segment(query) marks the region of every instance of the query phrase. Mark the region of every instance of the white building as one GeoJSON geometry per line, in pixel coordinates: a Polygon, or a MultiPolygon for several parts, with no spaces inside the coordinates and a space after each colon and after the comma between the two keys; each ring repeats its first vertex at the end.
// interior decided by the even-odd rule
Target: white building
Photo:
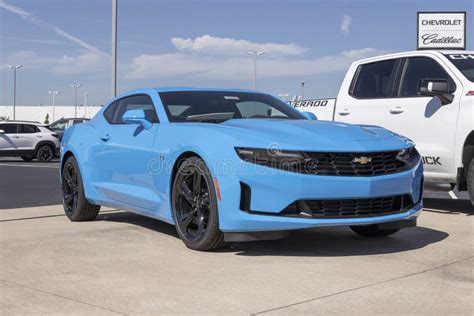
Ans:
{"type": "MultiPolygon", "coordinates": [[[[91,118],[103,107],[97,106],[77,106],[77,115],[75,115],[75,106],[54,106],[16,106],[15,115],[16,120],[38,121],[39,122],[44,123],[48,113],[50,123],[63,117],[70,117],[91,118]]],[[[4,118],[13,120],[13,106],[0,105],[0,118],[4,118]]]]}

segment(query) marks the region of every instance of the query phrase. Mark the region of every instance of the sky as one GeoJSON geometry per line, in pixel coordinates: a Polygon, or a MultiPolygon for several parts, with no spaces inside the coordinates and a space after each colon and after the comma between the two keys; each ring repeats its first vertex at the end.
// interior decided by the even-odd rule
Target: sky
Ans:
{"type": "MultiPolygon", "coordinates": [[[[355,60],[381,54],[416,49],[416,15],[418,11],[467,11],[467,49],[472,49],[474,41],[472,14],[474,10],[474,0],[404,0],[326,1],[206,0],[194,1],[166,0],[118,0],[118,93],[141,87],[184,86],[230,88],[252,88],[254,73],[252,56],[247,55],[246,51],[265,51],[265,55],[259,56],[257,90],[275,94],[301,95],[301,81],[305,82],[305,98],[335,97],[348,67],[355,60]]],[[[83,93],[87,93],[87,104],[105,104],[111,97],[111,0],[0,0],[0,105],[11,105],[13,101],[13,76],[9,64],[23,64],[17,73],[17,105],[47,105],[51,103],[50,89],[61,91],[56,98],[56,105],[74,105],[74,91],[69,84],[82,84],[78,91],[78,104],[84,104],[83,93]]]]}

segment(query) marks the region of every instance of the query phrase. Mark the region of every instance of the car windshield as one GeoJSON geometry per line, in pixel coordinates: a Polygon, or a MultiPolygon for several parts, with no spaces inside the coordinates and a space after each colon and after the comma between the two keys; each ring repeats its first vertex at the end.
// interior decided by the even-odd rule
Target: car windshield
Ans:
{"type": "Polygon", "coordinates": [[[204,122],[219,123],[231,119],[255,119],[259,118],[272,119],[307,119],[304,115],[284,102],[276,98],[269,95],[257,93],[214,91],[177,91],[175,92],[161,92],[160,96],[170,122],[204,122]]]}
{"type": "Polygon", "coordinates": [[[466,78],[472,82],[474,82],[474,54],[445,54],[445,55],[455,67],[459,69],[463,74],[466,78]]]}

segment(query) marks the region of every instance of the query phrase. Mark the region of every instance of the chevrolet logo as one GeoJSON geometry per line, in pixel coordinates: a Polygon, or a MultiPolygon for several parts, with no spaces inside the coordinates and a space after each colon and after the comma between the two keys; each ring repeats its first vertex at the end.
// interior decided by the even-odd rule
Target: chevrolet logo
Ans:
{"type": "Polygon", "coordinates": [[[355,163],[358,163],[362,165],[368,164],[368,163],[372,161],[372,158],[370,157],[360,156],[362,157],[357,157],[353,159],[354,164],[355,163]]]}

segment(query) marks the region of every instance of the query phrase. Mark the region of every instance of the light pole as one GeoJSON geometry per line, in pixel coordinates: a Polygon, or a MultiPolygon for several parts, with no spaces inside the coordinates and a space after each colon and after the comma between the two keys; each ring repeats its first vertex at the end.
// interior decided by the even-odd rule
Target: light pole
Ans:
{"type": "Polygon", "coordinates": [[[302,81],[301,84],[301,89],[302,87],[301,94],[301,99],[304,100],[304,91],[305,81],[302,81]]]}
{"type": "Polygon", "coordinates": [[[9,65],[8,67],[12,69],[13,71],[13,120],[17,119],[16,118],[16,70],[24,66],[20,65],[9,65]]]}
{"type": "Polygon", "coordinates": [[[82,84],[71,84],[70,87],[74,88],[75,92],[75,116],[73,117],[77,117],[77,92],[78,88],[82,86],[82,84]]]}
{"type": "Polygon", "coordinates": [[[258,57],[266,53],[263,51],[259,52],[255,51],[248,51],[246,52],[249,56],[250,55],[254,56],[254,90],[256,90],[257,84],[257,61],[258,57]]]}
{"type": "Polygon", "coordinates": [[[112,64],[111,71],[112,69],[111,78],[112,76],[111,90],[112,98],[115,98],[116,94],[117,85],[116,80],[117,82],[117,16],[118,4],[118,0],[112,0],[112,55],[112,64]]]}
{"type": "Polygon", "coordinates": [[[84,119],[86,116],[87,102],[87,98],[88,94],[86,93],[84,93],[84,117],[83,115],[84,119]]]}
{"type": "Polygon", "coordinates": [[[53,112],[53,116],[52,120],[54,123],[55,119],[55,95],[59,95],[60,93],[61,92],[54,90],[50,90],[52,91],[48,91],[48,94],[52,95],[52,102],[53,112]]]}

